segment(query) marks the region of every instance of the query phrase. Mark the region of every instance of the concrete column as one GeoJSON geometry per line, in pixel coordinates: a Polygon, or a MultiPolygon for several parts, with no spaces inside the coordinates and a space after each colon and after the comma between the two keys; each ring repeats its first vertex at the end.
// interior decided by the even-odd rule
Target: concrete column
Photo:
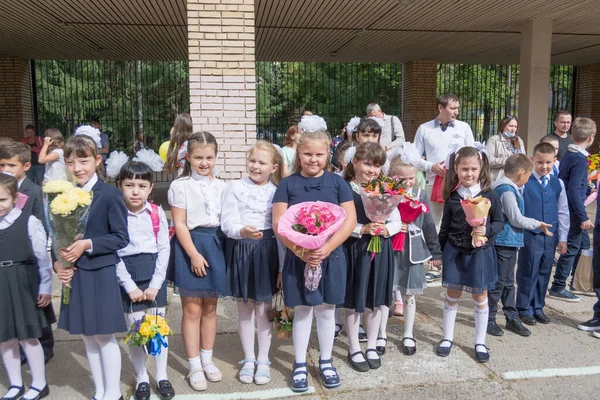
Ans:
{"type": "Polygon", "coordinates": [[[551,19],[534,19],[525,23],[522,27],[520,57],[519,107],[519,134],[525,143],[528,153],[532,152],[533,148],[547,132],[548,107],[549,95],[549,84],[551,53],[552,27],[553,23],[551,19]]]}
{"type": "Polygon", "coordinates": [[[221,172],[218,176],[224,179],[236,179],[241,177],[245,170],[245,153],[256,140],[256,88],[255,63],[254,0],[187,0],[188,38],[190,95],[190,109],[195,131],[205,130],[215,135],[219,143],[219,152],[218,167],[221,172]]]}
{"type": "MultiPolygon", "coordinates": [[[[591,64],[577,67],[576,85],[575,92],[575,106],[574,115],[580,117],[587,117],[593,119],[600,127],[600,64],[591,64]]],[[[598,136],[590,149],[590,153],[598,153],[600,148],[600,136],[598,136]]]]}
{"type": "Polygon", "coordinates": [[[437,62],[425,61],[415,61],[403,64],[402,79],[402,99],[401,104],[402,108],[401,121],[404,129],[406,140],[412,142],[418,128],[421,124],[434,118],[437,112],[436,107],[437,62]]]}
{"type": "Polygon", "coordinates": [[[30,64],[28,60],[18,58],[2,57],[0,60],[0,136],[13,138],[18,140],[22,137],[26,124],[34,124],[34,119],[32,89],[30,64]]]}

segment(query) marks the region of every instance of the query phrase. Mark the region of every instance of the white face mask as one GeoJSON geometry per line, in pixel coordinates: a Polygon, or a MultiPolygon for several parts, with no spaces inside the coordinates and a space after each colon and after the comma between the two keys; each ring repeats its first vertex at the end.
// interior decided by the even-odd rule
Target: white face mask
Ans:
{"type": "Polygon", "coordinates": [[[515,137],[515,133],[510,133],[512,132],[505,131],[504,134],[507,138],[511,138],[515,137]]]}

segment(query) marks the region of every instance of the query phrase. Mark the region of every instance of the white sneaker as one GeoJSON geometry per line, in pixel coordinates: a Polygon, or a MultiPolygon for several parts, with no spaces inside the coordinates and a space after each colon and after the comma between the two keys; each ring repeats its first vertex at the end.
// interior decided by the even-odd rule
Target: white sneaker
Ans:
{"type": "Polygon", "coordinates": [[[593,336],[600,339],[600,331],[595,331],[591,333],[593,334],[593,336]]]}

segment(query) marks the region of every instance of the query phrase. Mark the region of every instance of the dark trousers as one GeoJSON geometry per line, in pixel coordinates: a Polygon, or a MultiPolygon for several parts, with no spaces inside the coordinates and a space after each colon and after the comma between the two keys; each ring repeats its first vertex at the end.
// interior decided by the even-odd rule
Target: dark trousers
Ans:
{"type": "Polygon", "coordinates": [[[577,217],[571,214],[570,223],[570,227],[567,240],[567,252],[559,257],[556,267],[552,284],[550,291],[555,292],[559,292],[566,288],[566,282],[571,274],[575,260],[580,252],[582,246],[583,232],[581,228],[581,223],[577,217]]]}
{"type": "Polygon", "coordinates": [[[520,249],[519,253],[516,277],[517,286],[516,307],[520,316],[530,316],[541,313],[545,304],[545,298],[547,289],[549,284],[557,241],[555,236],[549,237],[541,233],[537,234],[525,230],[524,235],[524,247],[520,249]]]}
{"type": "Polygon", "coordinates": [[[518,248],[514,247],[495,246],[497,257],[498,279],[494,289],[488,291],[489,313],[489,321],[495,321],[498,308],[498,301],[502,300],[502,309],[507,321],[511,321],[518,317],[518,313],[515,304],[515,295],[514,278],[517,252],[518,248]]]}
{"type": "Polygon", "coordinates": [[[598,300],[593,306],[594,316],[595,319],[600,319],[600,229],[595,229],[594,233],[593,242],[593,283],[594,291],[596,295],[598,300]]]}

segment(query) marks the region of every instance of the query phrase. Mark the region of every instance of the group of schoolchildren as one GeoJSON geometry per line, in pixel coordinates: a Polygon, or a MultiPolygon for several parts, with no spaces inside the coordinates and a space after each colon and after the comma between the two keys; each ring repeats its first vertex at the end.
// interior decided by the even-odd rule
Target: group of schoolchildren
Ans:
{"type": "MultiPolygon", "coordinates": [[[[556,247],[563,254],[571,244],[569,225],[589,229],[591,224],[578,205],[584,201],[587,182],[580,182],[579,169],[587,168],[585,149],[594,141],[595,125],[590,119],[576,119],[571,135],[575,143],[560,164],[560,179],[552,173],[556,154],[552,143],[537,144],[531,158],[517,153],[505,161],[504,178],[492,183],[486,154],[473,147],[462,147],[451,155],[443,187],[444,211],[438,236],[432,216],[426,212],[411,224],[404,223],[396,209],[386,221],[369,221],[360,196],[361,186],[382,173],[402,179],[409,194],[427,204],[428,194],[418,186],[418,165],[400,150],[390,157],[378,143],[382,125],[374,118],[364,118],[352,129],[353,141],[341,151],[342,174],[330,172],[330,138],[327,131],[302,129],[296,139],[294,162],[284,178],[284,160],[274,145],[259,140],[247,151],[247,177],[226,184],[214,176],[219,144],[209,132],[192,133],[191,117],[179,115],[172,131],[166,168],[179,175],[167,191],[175,235],[170,244],[166,214],[148,200],[153,187],[151,169],[141,161],[130,161],[123,166],[117,178],[117,188],[102,182],[102,162],[96,142],[86,135],[71,136],[50,163],[61,159],[75,183],[93,194],[85,236],[59,252],[62,259],[75,264],[75,270],[48,256],[40,187],[22,197],[18,192],[30,185],[24,175],[30,163],[28,146],[3,140],[0,154],[0,191],[0,279],[2,302],[0,309],[0,349],[11,387],[2,399],[40,399],[49,395],[44,366],[44,350],[39,342],[55,319],[50,304],[52,267],[62,282],[71,286],[70,302],[62,303],[57,327],[82,336],[95,387],[94,400],[120,400],[121,351],[114,334],[125,331],[146,314],[165,313],[167,302],[166,282],[168,273],[180,292],[183,312],[182,335],[189,366],[188,382],[194,390],[206,390],[209,382],[219,382],[223,375],[212,359],[216,336],[218,297],[230,296],[237,300],[240,338],[244,355],[238,376],[241,383],[263,385],[271,381],[269,352],[273,334],[271,300],[281,287],[286,307],[294,307],[293,334],[294,358],[291,387],[296,393],[308,390],[307,352],[313,321],[316,317],[320,376],[327,389],[341,385],[332,356],[338,311],[345,310],[344,324],[348,338],[348,363],[360,372],[379,368],[386,348],[389,306],[404,297],[403,353],[410,357],[417,352],[414,330],[416,310],[415,296],[427,287],[424,264],[443,265],[443,285],[448,289],[443,308],[443,338],[435,351],[443,358],[451,353],[455,320],[462,291],[471,292],[475,307],[475,357],[480,363],[490,360],[485,334],[503,334],[495,322],[498,300],[502,301],[508,329],[526,335],[521,321],[530,324],[550,322],[543,309],[556,247]],[[279,221],[289,206],[308,201],[323,201],[341,206],[347,214],[344,223],[322,247],[315,250],[302,249],[278,233],[279,221]],[[459,201],[480,195],[492,202],[486,225],[471,228],[459,201]],[[321,266],[322,275],[318,288],[311,292],[304,287],[304,265],[321,266]],[[20,346],[29,365],[33,381],[27,391],[21,378],[20,346]],[[366,250],[372,235],[381,236],[381,251],[373,256],[366,250]],[[366,329],[367,348],[364,353],[358,341],[362,318],[366,329]],[[408,234],[402,248],[393,248],[392,237],[401,232],[408,234]],[[472,233],[488,238],[482,247],[473,247],[472,233]],[[517,294],[513,279],[518,252],[517,294]],[[31,247],[17,245],[29,240],[31,247]]],[[[143,348],[129,347],[136,375],[135,399],[149,399],[152,392],[143,348]]],[[[168,348],[155,357],[157,391],[165,400],[176,395],[167,377],[168,348]]],[[[588,321],[589,328],[600,328],[599,319],[588,321]]]]}

